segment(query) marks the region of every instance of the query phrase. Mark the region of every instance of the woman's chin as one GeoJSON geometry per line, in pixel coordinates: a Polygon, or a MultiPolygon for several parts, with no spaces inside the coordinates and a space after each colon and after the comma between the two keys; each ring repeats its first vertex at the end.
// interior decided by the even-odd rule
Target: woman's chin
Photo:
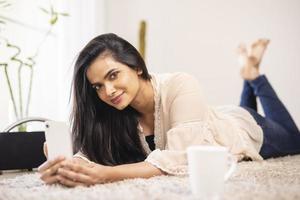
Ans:
{"type": "Polygon", "coordinates": [[[123,110],[130,104],[127,104],[122,102],[116,105],[113,105],[113,107],[119,110],[123,110]]]}

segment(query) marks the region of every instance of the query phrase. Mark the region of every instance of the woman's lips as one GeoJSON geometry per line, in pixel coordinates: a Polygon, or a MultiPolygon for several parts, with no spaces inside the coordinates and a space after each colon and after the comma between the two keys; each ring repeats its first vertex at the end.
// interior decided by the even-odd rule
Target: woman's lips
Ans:
{"type": "Polygon", "coordinates": [[[121,102],[123,93],[120,94],[120,95],[112,99],[111,102],[114,104],[119,104],[121,102]]]}

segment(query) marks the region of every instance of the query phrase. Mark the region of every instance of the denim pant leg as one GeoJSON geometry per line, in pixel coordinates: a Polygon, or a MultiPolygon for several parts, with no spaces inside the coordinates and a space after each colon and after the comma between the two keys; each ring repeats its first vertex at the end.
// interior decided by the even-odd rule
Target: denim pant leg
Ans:
{"type": "Polygon", "coordinates": [[[244,81],[243,85],[243,89],[242,91],[240,105],[242,107],[247,107],[252,109],[256,111],[257,111],[257,104],[256,97],[252,88],[248,81],[244,81]]]}
{"type": "Polygon", "coordinates": [[[249,93],[251,98],[250,101],[246,98],[241,100],[241,106],[245,108],[253,116],[256,121],[261,127],[264,135],[263,140],[263,144],[260,153],[261,156],[266,159],[266,158],[282,156],[296,154],[300,153],[300,136],[299,131],[291,116],[283,104],[278,97],[265,76],[259,76],[258,78],[252,81],[248,81],[247,88],[243,90],[242,97],[248,97],[249,99],[249,93]],[[259,97],[266,117],[264,117],[258,114],[256,109],[251,108],[249,105],[253,104],[254,99],[248,86],[250,86],[252,90],[254,97],[259,97]],[[243,95],[244,93],[248,95],[243,95]]]}
{"type": "Polygon", "coordinates": [[[254,110],[250,108],[246,107],[243,107],[251,114],[258,124],[262,128],[264,137],[263,138],[263,144],[259,153],[265,159],[273,157],[276,157],[288,155],[299,154],[300,152],[300,134],[292,134],[288,131],[282,126],[276,122],[270,119],[264,117],[260,115],[254,110]]]}
{"type": "Polygon", "coordinates": [[[294,121],[284,105],[280,100],[265,76],[263,75],[260,76],[254,80],[250,81],[248,81],[254,92],[255,96],[257,96],[259,99],[262,105],[265,115],[265,117],[279,124],[283,127],[290,133],[298,134],[299,130],[296,125],[294,121]]]}

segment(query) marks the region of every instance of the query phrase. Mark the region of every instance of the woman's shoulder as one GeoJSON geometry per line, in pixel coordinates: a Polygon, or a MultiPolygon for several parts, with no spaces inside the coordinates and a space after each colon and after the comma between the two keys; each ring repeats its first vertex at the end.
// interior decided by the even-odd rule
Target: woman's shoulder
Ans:
{"type": "Polygon", "coordinates": [[[174,72],[172,73],[154,73],[150,75],[153,75],[155,77],[156,81],[163,85],[170,85],[177,84],[177,85],[182,83],[186,81],[192,81],[197,79],[192,75],[188,73],[184,72],[174,72]]]}
{"type": "Polygon", "coordinates": [[[173,72],[175,73],[156,74],[154,77],[156,84],[157,88],[164,103],[165,102],[171,102],[175,99],[173,98],[179,97],[188,93],[191,94],[199,93],[200,94],[201,89],[199,81],[193,75],[183,72],[173,72]]]}

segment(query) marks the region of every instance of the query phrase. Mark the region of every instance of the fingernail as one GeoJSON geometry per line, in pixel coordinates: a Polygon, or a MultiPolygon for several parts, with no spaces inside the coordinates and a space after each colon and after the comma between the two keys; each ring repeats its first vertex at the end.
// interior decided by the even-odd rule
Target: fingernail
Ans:
{"type": "Polygon", "coordinates": [[[41,169],[45,164],[44,163],[42,164],[38,167],[38,171],[42,170],[41,169]]]}

